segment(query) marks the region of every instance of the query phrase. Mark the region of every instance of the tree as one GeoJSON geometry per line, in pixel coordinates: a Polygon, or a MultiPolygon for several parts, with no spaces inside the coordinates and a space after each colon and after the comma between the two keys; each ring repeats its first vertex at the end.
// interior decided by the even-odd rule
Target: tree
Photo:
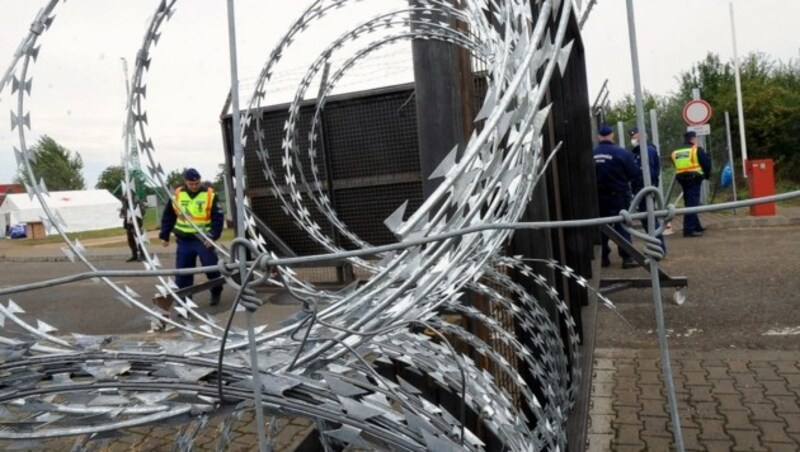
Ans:
{"type": "MultiPolygon", "coordinates": [[[[740,68],[743,96],[743,107],[746,121],[748,157],[752,159],[771,158],[775,160],[779,178],[800,182],[800,140],[800,60],[781,63],[762,53],[752,53],[743,58],[740,68]]],[[[722,62],[717,54],[709,53],[706,57],[678,76],[678,92],[663,97],[645,93],[645,109],[655,108],[658,113],[661,159],[666,159],[670,151],[680,145],[686,127],[682,118],[682,108],[692,97],[692,90],[698,87],[702,98],[711,104],[714,112],[710,121],[711,135],[705,137],[705,145],[711,156],[717,173],[727,160],[727,140],[725,126],[725,111],[730,113],[733,147],[739,149],[738,119],[735,89],[734,70],[732,62],[722,62]]],[[[607,116],[607,122],[613,126],[619,121],[623,122],[627,131],[636,124],[633,96],[629,95],[613,105],[607,116]]]]}
{"type": "Polygon", "coordinates": [[[213,186],[218,195],[223,194],[224,196],[225,190],[225,179],[227,176],[227,172],[225,164],[218,164],[218,170],[213,183],[213,186]]]}
{"type": "MultiPolygon", "coordinates": [[[[796,61],[783,64],[762,53],[752,53],[743,58],[740,67],[743,107],[746,122],[748,157],[752,159],[763,158],[774,158],[780,177],[800,181],[800,156],[796,151],[800,146],[800,66],[796,61]]],[[[679,94],[685,100],[689,100],[692,86],[700,88],[702,97],[712,105],[716,112],[711,120],[712,134],[709,138],[718,152],[711,152],[718,157],[715,161],[725,161],[724,150],[726,146],[724,112],[730,111],[733,147],[739,148],[738,122],[733,63],[722,63],[717,55],[710,54],[702,61],[697,63],[687,72],[681,74],[679,94]]]]}
{"type": "MultiPolygon", "coordinates": [[[[186,167],[182,169],[176,169],[167,174],[166,179],[167,187],[169,190],[173,190],[178,187],[184,184],[184,172],[186,171],[186,167]]],[[[204,185],[208,185],[214,187],[216,191],[220,191],[219,190],[216,185],[223,179],[220,179],[224,176],[218,173],[213,183],[207,180],[202,181],[204,185]]],[[[225,171],[222,169],[222,165],[220,165],[220,171],[225,171]]]]}
{"type": "MultiPolygon", "coordinates": [[[[74,190],[85,190],[85,182],[81,173],[83,169],[83,160],[78,152],[73,153],[59,144],[47,135],[43,135],[31,150],[34,158],[31,162],[32,171],[36,182],[43,179],[48,189],[53,191],[74,190]]],[[[17,183],[34,182],[29,180],[27,171],[21,171],[16,177],[17,183]]]]}
{"type": "Polygon", "coordinates": [[[229,195],[225,188],[225,180],[227,176],[227,169],[225,163],[218,165],[217,173],[214,180],[213,185],[216,195],[218,202],[223,209],[227,214],[228,205],[226,197],[229,195]]]}
{"type": "MultiPolygon", "coordinates": [[[[649,111],[654,108],[657,113],[659,140],[659,153],[662,159],[662,166],[667,163],[670,152],[681,144],[685,126],[682,120],[681,110],[682,106],[674,97],[659,96],[645,91],[644,98],[645,119],[647,126],[648,140],[653,141],[653,134],[649,111]]],[[[631,95],[626,95],[623,99],[614,103],[607,114],[607,123],[615,127],[618,122],[623,122],[626,133],[636,126],[635,98],[631,95]]],[[[624,139],[628,140],[627,134],[624,139]]]]}
{"type": "Polygon", "coordinates": [[[167,188],[171,191],[184,184],[184,177],[183,175],[186,168],[182,169],[176,169],[171,172],[166,176],[166,180],[167,188]]]}
{"type": "Polygon", "coordinates": [[[98,189],[106,189],[116,196],[121,199],[122,195],[121,184],[124,180],[124,167],[117,165],[113,165],[106,168],[101,174],[95,187],[98,189]]]}

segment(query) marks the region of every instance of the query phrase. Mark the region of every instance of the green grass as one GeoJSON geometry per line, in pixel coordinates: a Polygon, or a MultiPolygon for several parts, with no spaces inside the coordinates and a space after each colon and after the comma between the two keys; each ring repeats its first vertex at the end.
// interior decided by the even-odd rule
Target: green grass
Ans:
{"type": "MultiPolygon", "coordinates": [[[[125,235],[125,229],[121,227],[117,228],[108,229],[75,233],[68,233],[67,235],[70,240],[76,240],[85,241],[88,239],[105,238],[125,235]]],[[[19,240],[14,243],[24,246],[30,246],[54,243],[58,243],[63,241],[60,235],[57,234],[37,239],[29,239],[19,240]]]]}
{"type": "MultiPolygon", "coordinates": [[[[95,239],[121,237],[120,243],[125,243],[126,230],[122,227],[108,229],[66,234],[72,240],[76,240],[85,241],[91,239],[95,239]]],[[[154,209],[149,209],[145,211],[143,219],[143,227],[145,231],[157,231],[160,226],[160,218],[156,218],[156,213],[154,209]]],[[[62,242],[61,235],[52,235],[45,238],[20,240],[15,243],[25,246],[30,246],[62,242]]],[[[229,241],[233,239],[235,235],[233,229],[224,229],[220,240],[229,241]]],[[[108,247],[119,246],[117,242],[100,245],[100,247],[108,247]]]]}
{"type": "MultiPolygon", "coordinates": [[[[742,179],[737,173],[737,200],[743,200],[750,199],[749,184],[748,179],[742,179]]],[[[800,190],[800,184],[792,181],[783,180],[781,181],[776,181],[775,193],[777,194],[790,192],[800,190]]],[[[717,188],[717,192],[713,203],[729,202],[733,201],[733,189],[729,187],[727,188],[717,188]]],[[[800,207],[800,197],[788,200],[777,202],[777,205],[783,207],[800,207]]]]}
{"type": "MultiPolygon", "coordinates": [[[[77,239],[81,241],[85,241],[91,239],[118,237],[124,237],[126,233],[125,229],[121,226],[116,228],[72,233],[68,233],[67,236],[71,241],[77,239]]],[[[61,236],[57,234],[38,239],[30,239],[17,241],[20,245],[29,246],[62,242],[61,236]]],[[[143,218],[143,227],[146,231],[157,230],[159,226],[153,209],[148,209],[143,218]]],[[[120,218],[120,224],[123,222],[120,218]]]]}
{"type": "MultiPolygon", "coordinates": [[[[800,190],[800,183],[795,182],[791,181],[777,181],[776,193],[785,193],[800,190]]],[[[778,206],[795,207],[800,206],[800,198],[794,198],[794,199],[778,202],[778,206]]]]}

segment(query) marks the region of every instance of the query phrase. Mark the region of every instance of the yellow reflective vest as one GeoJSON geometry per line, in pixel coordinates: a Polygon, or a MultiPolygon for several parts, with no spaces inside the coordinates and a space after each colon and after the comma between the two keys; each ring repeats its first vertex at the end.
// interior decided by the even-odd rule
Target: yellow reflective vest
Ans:
{"type": "Polygon", "coordinates": [[[215,193],[213,187],[208,187],[203,191],[201,191],[193,198],[185,191],[183,185],[175,190],[173,208],[177,217],[175,229],[183,233],[192,234],[197,230],[190,224],[189,219],[199,229],[204,232],[210,232],[211,222],[211,214],[215,193]]]}
{"type": "Polygon", "coordinates": [[[698,159],[698,150],[696,146],[690,146],[692,147],[681,148],[672,152],[671,157],[677,174],[696,173],[703,176],[703,170],[698,159]]]}

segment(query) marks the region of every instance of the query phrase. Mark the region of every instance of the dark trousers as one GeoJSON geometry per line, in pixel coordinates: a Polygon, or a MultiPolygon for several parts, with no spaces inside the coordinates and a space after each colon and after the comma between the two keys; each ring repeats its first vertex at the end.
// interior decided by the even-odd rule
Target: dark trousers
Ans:
{"type": "MultiPolygon", "coordinates": [[[[703,180],[701,176],[693,176],[689,177],[679,177],[677,179],[683,190],[684,200],[685,207],[694,207],[699,206],[700,202],[701,185],[703,180]]],[[[702,232],[703,229],[697,214],[685,214],[684,219],[683,234],[686,235],[696,232],[702,232]]]]}
{"type": "MultiPolygon", "coordinates": [[[[620,195],[601,195],[598,196],[600,217],[604,217],[618,215],[620,210],[628,208],[629,198],[628,194],[620,195]]],[[[608,262],[611,250],[609,246],[609,238],[605,234],[601,234],[602,252],[602,260],[608,262]]],[[[625,228],[622,223],[615,223],[612,228],[627,241],[631,243],[631,237],[629,233],[625,228]]],[[[618,248],[619,256],[624,260],[631,256],[621,248],[618,248]]]]}
{"type": "MultiPolygon", "coordinates": [[[[199,239],[177,239],[176,264],[176,268],[180,269],[196,267],[196,261],[198,256],[202,266],[216,265],[218,261],[218,257],[215,250],[207,248],[199,239]]],[[[192,286],[194,282],[193,275],[176,275],[175,282],[179,289],[192,286]]],[[[206,273],[208,279],[211,280],[221,276],[218,270],[206,273]]],[[[220,294],[222,291],[222,285],[210,289],[212,294],[220,294]]]]}
{"type": "Polygon", "coordinates": [[[138,257],[143,258],[144,255],[141,248],[137,243],[135,237],[135,231],[132,225],[131,227],[126,227],[127,242],[131,251],[131,255],[134,259],[138,257]]]}

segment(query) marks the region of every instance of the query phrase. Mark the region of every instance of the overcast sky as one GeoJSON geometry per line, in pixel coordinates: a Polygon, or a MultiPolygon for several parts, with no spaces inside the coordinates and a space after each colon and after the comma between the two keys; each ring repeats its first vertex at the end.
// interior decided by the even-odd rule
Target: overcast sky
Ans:
{"type": "MultiPolygon", "coordinates": [[[[125,100],[125,88],[120,57],[127,57],[131,68],[149,18],[160,0],[73,0],[58,5],[54,26],[42,36],[40,57],[32,68],[33,88],[28,104],[32,123],[29,143],[46,133],[71,150],[79,152],[84,160],[87,186],[93,187],[101,170],[120,161],[125,100]]],[[[163,35],[152,55],[152,65],[147,77],[147,107],[150,133],[155,144],[157,157],[167,171],[191,165],[197,167],[206,179],[212,179],[223,158],[219,115],[230,84],[226,0],[188,0],[178,2],[175,16],[163,27],[163,35]]],[[[728,0],[637,0],[635,4],[642,76],[645,89],[662,95],[676,88],[675,77],[710,52],[718,52],[724,61],[732,57],[728,0]]],[[[586,48],[590,95],[592,99],[603,82],[608,77],[612,101],[632,91],[627,23],[624,0],[598,0],[585,28],[584,39],[586,48]]],[[[800,16],[800,0],[735,0],[739,55],[758,50],[784,60],[798,57],[800,42],[795,20],[800,16]]],[[[299,0],[238,0],[236,4],[240,78],[244,88],[256,77],[276,42],[307,3],[299,0]]],[[[321,33],[306,33],[292,48],[298,57],[286,60],[281,69],[289,74],[303,69],[322,43],[330,41],[344,21],[367,17],[397,0],[373,0],[357,4],[344,15],[324,22],[321,33]]],[[[12,55],[44,0],[0,0],[0,71],[4,72],[12,55]]],[[[0,93],[0,152],[5,155],[0,166],[0,183],[10,182],[15,174],[12,146],[18,145],[17,134],[10,131],[8,113],[16,104],[8,89],[0,93]]],[[[393,76],[409,71],[400,69],[384,54],[367,66],[375,74],[372,83],[403,81],[393,76]]]]}

